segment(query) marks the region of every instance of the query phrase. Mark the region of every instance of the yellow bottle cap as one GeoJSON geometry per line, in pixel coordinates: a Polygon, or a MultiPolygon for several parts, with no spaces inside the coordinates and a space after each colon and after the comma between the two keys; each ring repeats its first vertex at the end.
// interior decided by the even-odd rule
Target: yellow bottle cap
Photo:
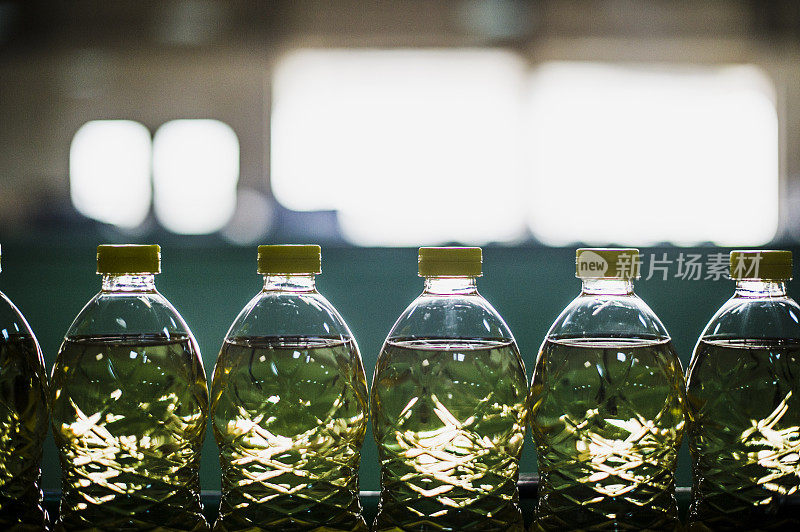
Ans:
{"type": "Polygon", "coordinates": [[[639,250],[635,248],[578,248],[576,252],[576,277],[583,279],[638,279],[640,275],[641,260],[639,250]]]}
{"type": "Polygon", "coordinates": [[[735,280],[769,280],[776,281],[792,279],[792,252],[784,250],[735,250],[730,252],[730,277],[735,280]]]}
{"type": "Polygon", "coordinates": [[[473,277],[482,275],[482,250],[478,247],[420,247],[418,257],[418,270],[420,276],[468,276],[473,277]]]}
{"type": "Polygon", "coordinates": [[[97,250],[97,274],[155,274],[160,273],[160,245],[137,245],[127,244],[125,245],[98,245],[97,250]]]}
{"type": "Polygon", "coordinates": [[[258,250],[258,274],[321,274],[321,249],[319,245],[259,245],[258,250]]]}

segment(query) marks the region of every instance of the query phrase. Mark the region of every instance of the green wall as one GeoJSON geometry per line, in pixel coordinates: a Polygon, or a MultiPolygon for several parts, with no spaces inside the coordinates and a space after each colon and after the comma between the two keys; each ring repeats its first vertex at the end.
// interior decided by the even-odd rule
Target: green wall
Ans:
{"type": "MultiPolygon", "coordinates": [[[[159,290],[173,303],[193,330],[203,354],[206,371],[210,375],[225,332],[238,312],[260,288],[261,279],[255,272],[255,248],[174,245],[162,244],[162,274],[156,279],[159,290]]],[[[318,287],[341,312],[359,342],[369,381],[384,338],[400,313],[421,290],[423,281],[416,276],[416,249],[380,249],[325,246],[323,250],[323,273],[318,280],[318,287]]],[[[65,331],[84,304],[99,290],[100,280],[95,273],[95,244],[3,244],[0,289],[20,307],[39,339],[49,371],[65,331]]],[[[570,248],[492,247],[484,248],[484,277],[479,280],[479,290],[504,317],[517,338],[530,378],[538,348],[552,321],[579,291],[579,283],[574,277],[574,250],[570,248]]],[[[713,312],[732,294],[733,284],[728,280],[713,281],[663,280],[659,277],[638,282],[635,290],[665,322],[686,369],[696,339],[713,312]]],[[[200,473],[203,489],[219,490],[219,471],[213,435],[208,430],[200,473]]],[[[361,490],[378,490],[377,451],[369,431],[362,455],[361,490]]],[[[43,467],[43,488],[59,488],[59,467],[51,438],[46,445],[43,467]]],[[[642,249],[643,253],[676,259],[679,253],[718,253],[724,249],[642,249]]],[[[522,472],[536,472],[535,454],[529,434],[523,454],[522,472]]],[[[678,484],[690,485],[689,459],[685,443],[680,458],[678,484]]],[[[794,281],[789,288],[790,294],[800,295],[800,282],[794,281]]]]}

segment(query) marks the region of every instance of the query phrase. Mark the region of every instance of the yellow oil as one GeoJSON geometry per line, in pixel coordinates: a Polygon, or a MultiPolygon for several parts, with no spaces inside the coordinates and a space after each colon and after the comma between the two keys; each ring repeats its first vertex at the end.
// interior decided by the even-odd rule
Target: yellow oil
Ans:
{"type": "Polygon", "coordinates": [[[222,476],[222,498],[215,530],[282,531],[367,531],[358,496],[358,473],[361,446],[365,436],[368,412],[366,383],[362,363],[354,342],[336,338],[280,337],[235,338],[223,345],[213,376],[211,416],[220,453],[222,476]]]}
{"type": "Polygon", "coordinates": [[[677,455],[685,425],[685,396],[683,374],[678,359],[669,341],[592,339],[545,341],[538,358],[531,390],[531,423],[537,448],[540,483],[534,530],[673,530],[679,527],[674,480],[677,455]]]}
{"type": "Polygon", "coordinates": [[[42,504],[42,492],[39,486],[41,470],[42,445],[49,425],[48,416],[45,373],[40,353],[34,340],[30,335],[11,335],[0,337],[0,530],[43,530],[48,519],[42,504]]]}
{"type": "Polygon", "coordinates": [[[693,420],[689,433],[693,462],[694,481],[690,520],[693,529],[732,530],[800,530],[797,507],[800,487],[800,341],[730,339],[699,342],[689,375],[688,394],[693,420]]]}
{"type": "Polygon", "coordinates": [[[54,367],[51,386],[53,430],[62,468],[62,493],[57,530],[129,530],[194,531],[207,530],[208,526],[201,512],[198,471],[208,404],[208,394],[203,369],[190,337],[131,336],[73,337],[64,340],[54,367]]]}
{"type": "Polygon", "coordinates": [[[523,522],[518,503],[518,463],[525,431],[527,383],[523,364],[515,344],[507,340],[395,339],[387,341],[379,357],[372,389],[373,426],[381,463],[381,503],[373,531],[522,531],[523,522]]]}

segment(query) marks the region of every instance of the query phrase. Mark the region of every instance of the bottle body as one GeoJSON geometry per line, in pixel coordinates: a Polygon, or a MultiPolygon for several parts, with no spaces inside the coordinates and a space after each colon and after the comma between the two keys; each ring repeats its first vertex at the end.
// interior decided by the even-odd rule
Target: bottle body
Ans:
{"type": "Polygon", "coordinates": [[[673,530],[680,526],[675,497],[675,474],[678,453],[685,425],[685,391],[682,368],[663,325],[647,306],[635,295],[629,281],[614,282],[598,280],[585,289],[561,314],[549,331],[538,356],[530,393],[530,414],[534,440],[537,447],[540,483],[534,530],[591,529],[623,530],[628,529],[673,530]]]}
{"type": "Polygon", "coordinates": [[[200,353],[194,338],[180,316],[161,294],[155,291],[151,276],[121,276],[104,278],[104,289],[88,303],[67,332],[52,372],[51,400],[54,437],[62,468],[62,494],[57,528],[72,530],[107,529],[167,530],[208,530],[200,502],[199,479],[200,452],[205,430],[208,405],[208,392],[200,353]]]}
{"type": "Polygon", "coordinates": [[[433,279],[426,279],[426,290],[400,317],[388,337],[378,358],[371,393],[374,434],[381,464],[381,502],[373,530],[449,530],[523,530],[523,522],[518,503],[518,465],[524,437],[527,387],[524,365],[513,337],[496,311],[474,290],[474,280],[433,279]],[[473,287],[465,291],[456,289],[459,283],[473,287]]]}
{"type": "Polygon", "coordinates": [[[381,462],[381,504],[375,530],[523,530],[517,489],[518,465],[524,433],[524,402],[527,384],[519,352],[512,340],[465,339],[460,342],[439,338],[392,338],[387,341],[380,355],[373,384],[372,398],[374,431],[381,462]]]}
{"type": "Polygon", "coordinates": [[[212,381],[211,417],[219,449],[222,474],[222,496],[215,530],[270,530],[367,531],[359,499],[358,472],[368,413],[366,380],[359,350],[345,323],[323,296],[315,291],[311,278],[297,284],[290,278],[268,278],[266,288],[244,309],[231,328],[221,350],[212,381]]]}
{"type": "Polygon", "coordinates": [[[795,507],[800,485],[800,328],[796,321],[800,308],[786,295],[783,287],[773,283],[752,283],[744,289],[740,284],[737,294],[725,304],[710,322],[695,349],[688,377],[688,393],[692,422],[689,435],[694,477],[689,521],[693,529],[735,530],[745,528],[753,530],[784,530],[800,528],[795,507]]]}
{"type": "Polygon", "coordinates": [[[537,450],[540,481],[536,524],[543,530],[602,527],[613,529],[638,528],[656,530],[674,529],[678,524],[674,476],[684,423],[683,400],[683,376],[677,356],[667,339],[546,339],[538,359],[531,389],[531,414],[537,450]]]}
{"type": "Polygon", "coordinates": [[[49,424],[47,394],[47,383],[42,354],[37,341],[25,320],[14,305],[0,292],[0,316],[2,333],[0,337],[0,527],[4,530],[42,530],[46,528],[48,520],[43,504],[43,495],[39,485],[41,470],[42,447],[49,424]]]}

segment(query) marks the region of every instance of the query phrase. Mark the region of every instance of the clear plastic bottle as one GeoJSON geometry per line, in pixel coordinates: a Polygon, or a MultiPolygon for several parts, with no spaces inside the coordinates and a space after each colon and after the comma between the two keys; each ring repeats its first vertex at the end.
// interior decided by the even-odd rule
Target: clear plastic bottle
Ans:
{"type": "Polygon", "coordinates": [[[577,249],[576,274],[582,281],[582,291],[555,320],[542,345],[534,372],[530,398],[530,412],[533,435],[537,448],[540,483],[534,530],[666,530],[679,528],[674,479],[677,455],[685,425],[685,392],[682,368],[663,325],[649,307],[633,293],[633,279],[638,278],[639,254],[637,249],[577,249]]]}
{"type": "Polygon", "coordinates": [[[196,531],[209,529],[201,511],[198,473],[208,407],[208,391],[199,349],[186,323],[168,301],[155,288],[154,275],[160,272],[160,246],[100,245],[97,252],[98,273],[102,275],[102,290],[86,304],[67,331],[51,375],[51,399],[53,430],[62,468],[62,492],[57,530],[129,530],[196,531]]]}
{"type": "Polygon", "coordinates": [[[361,447],[365,436],[368,414],[366,378],[357,344],[341,316],[315,286],[315,275],[322,271],[319,245],[271,245],[258,248],[258,272],[264,276],[264,288],[239,314],[227,334],[213,374],[211,418],[220,452],[222,475],[222,498],[214,530],[367,531],[359,500],[358,475],[361,447]]]}
{"type": "Polygon", "coordinates": [[[481,275],[481,248],[419,248],[419,274],[425,278],[424,292],[401,314],[387,338],[378,359],[371,392],[374,437],[377,443],[381,465],[381,501],[374,531],[520,531],[524,528],[518,501],[518,464],[524,438],[527,385],[524,365],[511,332],[499,314],[477,291],[476,278],[481,275]]]}
{"type": "Polygon", "coordinates": [[[792,257],[789,251],[732,251],[730,277],[736,281],[735,293],[712,318],[699,339],[691,361],[687,384],[691,422],[689,434],[694,476],[689,526],[695,530],[800,530],[798,506],[800,483],[800,323],[800,308],[794,300],[787,296],[785,282],[792,277],[792,257]]]}
{"type": "Polygon", "coordinates": [[[47,386],[43,358],[39,345],[27,322],[17,308],[4,294],[0,293],[0,529],[40,531],[47,527],[47,515],[43,507],[43,495],[39,485],[41,470],[42,447],[48,427],[47,386]]]}

